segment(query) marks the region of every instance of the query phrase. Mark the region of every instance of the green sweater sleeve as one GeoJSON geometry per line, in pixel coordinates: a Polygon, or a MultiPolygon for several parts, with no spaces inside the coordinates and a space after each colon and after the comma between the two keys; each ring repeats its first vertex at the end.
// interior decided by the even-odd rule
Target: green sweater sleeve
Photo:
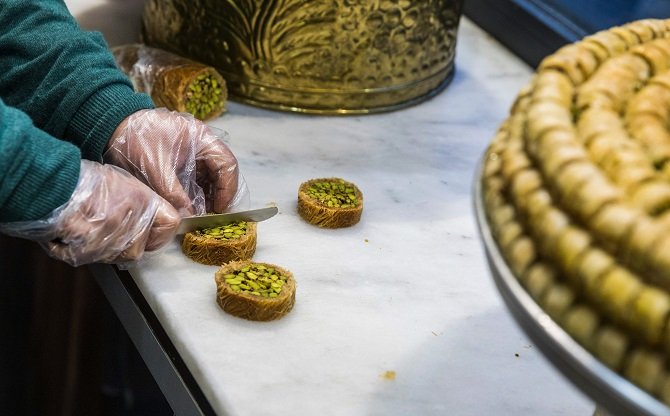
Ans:
{"type": "Polygon", "coordinates": [[[35,126],[55,137],[69,141],[79,147],[84,158],[100,161],[106,143],[116,127],[126,117],[137,110],[154,107],[151,99],[145,94],[135,93],[128,78],[116,68],[115,62],[103,38],[99,33],[82,31],[62,0],[3,0],[0,11],[0,95],[7,105],[18,108],[29,115],[35,126]]]}
{"type": "Polygon", "coordinates": [[[78,182],[81,155],[78,148],[72,144],[52,137],[34,126],[26,114],[14,108],[8,107],[0,100],[0,185],[0,222],[6,222],[30,220],[41,218],[68,201],[78,182]]]}
{"type": "Polygon", "coordinates": [[[118,70],[105,42],[99,33],[82,31],[62,0],[2,0],[0,13],[0,222],[38,219],[68,200],[78,180],[81,157],[100,162],[105,145],[120,122],[135,111],[154,107],[151,99],[145,94],[134,93],[131,82],[118,70]]]}

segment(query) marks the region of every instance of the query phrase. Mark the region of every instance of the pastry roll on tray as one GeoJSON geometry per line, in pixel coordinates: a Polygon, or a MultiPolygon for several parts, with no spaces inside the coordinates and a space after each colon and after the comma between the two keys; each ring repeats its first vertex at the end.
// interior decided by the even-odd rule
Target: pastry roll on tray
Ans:
{"type": "Polygon", "coordinates": [[[531,297],[579,343],[605,364],[662,401],[670,403],[670,162],[670,20],[648,19],[601,31],[560,49],[543,60],[531,81],[517,96],[507,120],[501,124],[483,161],[484,209],[495,240],[508,266],[531,297]]]}

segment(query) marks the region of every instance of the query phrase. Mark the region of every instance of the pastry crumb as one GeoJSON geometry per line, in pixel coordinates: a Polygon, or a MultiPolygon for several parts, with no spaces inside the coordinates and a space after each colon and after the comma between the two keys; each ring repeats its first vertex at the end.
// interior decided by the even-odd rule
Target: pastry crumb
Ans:
{"type": "Polygon", "coordinates": [[[387,370],[389,371],[386,371],[380,376],[384,379],[388,381],[394,381],[396,378],[396,372],[391,370],[387,370]]]}

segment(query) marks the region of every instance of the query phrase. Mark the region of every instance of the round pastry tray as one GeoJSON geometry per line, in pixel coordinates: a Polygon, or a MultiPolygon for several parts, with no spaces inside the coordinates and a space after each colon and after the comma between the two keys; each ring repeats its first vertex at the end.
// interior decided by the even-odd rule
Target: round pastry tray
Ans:
{"type": "Polygon", "coordinates": [[[507,265],[493,237],[487,221],[484,209],[481,182],[483,171],[483,162],[479,163],[474,180],[474,208],[476,220],[488,264],[496,285],[506,305],[516,321],[547,359],[578,388],[592,399],[598,407],[611,415],[623,416],[638,415],[670,416],[670,408],[605,365],[579,344],[566,332],[534,301],[517,280],[507,265]]]}

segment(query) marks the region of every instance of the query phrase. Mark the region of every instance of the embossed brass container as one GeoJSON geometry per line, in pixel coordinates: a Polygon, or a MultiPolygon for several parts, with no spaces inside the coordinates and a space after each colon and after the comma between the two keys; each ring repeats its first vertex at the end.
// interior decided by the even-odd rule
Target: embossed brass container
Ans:
{"type": "Polygon", "coordinates": [[[177,53],[216,67],[227,81],[231,98],[254,105],[268,108],[318,114],[355,114],[387,111],[417,103],[434,95],[446,87],[453,75],[456,41],[463,0],[146,0],[143,20],[143,37],[145,43],[177,53]]]}

